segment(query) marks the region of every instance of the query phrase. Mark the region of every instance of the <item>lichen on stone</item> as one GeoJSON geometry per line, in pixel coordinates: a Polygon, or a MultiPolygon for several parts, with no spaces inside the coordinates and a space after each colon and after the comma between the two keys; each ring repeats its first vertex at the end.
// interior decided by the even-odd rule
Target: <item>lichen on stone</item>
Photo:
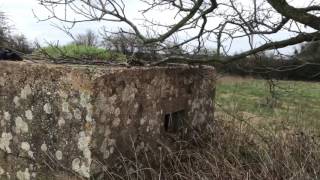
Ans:
{"type": "Polygon", "coordinates": [[[61,127],[65,125],[65,121],[61,116],[58,121],[58,126],[61,127]]]}
{"type": "Polygon", "coordinates": [[[62,151],[59,150],[55,152],[55,156],[57,160],[62,160],[63,156],[63,155],[62,151]]]}
{"type": "Polygon", "coordinates": [[[87,178],[90,178],[90,165],[87,164],[87,162],[85,162],[79,159],[80,158],[75,158],[72,162],[72,170],[73,170],[79,174],[80,175],[87,178]]]}
{"type": "Polygon", "coordinates": [[[10,113],[6,111],[5,113],[4,111],[4,118],[6,121],[10,121],[11,119],[11,114],[10,113]]]}
{"type": "Polygon", "coordinates": [[[43,110],[48,114],[52,114],[52,108],[51,104],[47,103],[43,106],[43,110]]]}
{"type": "Polygon", "coordinates": [[[93,117],[93,106],[91,105],[90,104],[87,108],[87,112],[85,120],[88,122],[93,122],[94,121],[92,115],[93,117]]]}
{"type": "Polygon", "coordinates": [[[83,154],[84,160],[83,160],[79,162],[77,160],[74,162],[72,162],[72,168],[81,175],[85,177],[89,177],[90,175],[90,168],[92,160],[91,155],[90,145],[91,139],[91,132],[88,134],[85,133],[87,132],[82,131],[79,133],[78,144],[78,148],[83,154]]]}
{"type": "Polygon", "coordinates": [[[121,122],[120,118],[117,117],[113,119],[112,123],[113,127],[118,127],[119,126],[121,122]]]}
{"type": "Polygon", "coordinates": [[[30,175],[28,167],[27,169],[26,167],[25,171],[23,171],[19,170],[16,174],[17,179],[20,180],[30,180],[31,176],[30,175]]]}
{"type": "Polygon", "coordinates": [[[28,142],[22,142],[21,144],[21,148],[26,151],[29,151],[30,150],[30,146],[28,142]]]}
{"type": "Polygon", "coordinates": [[[25,115],[28,120],[32,120],[33,118],[33,114],[31,110],[27,110],[26,112],[25,110],[25,115]]]}
{"type": "Polygon", "coordinates": [[[135,98],[135,96],[138,91],[135,87],[133,83],[130,84],[126,86],[125,86],[124,90],[123,90],[121,95],[123,103],[124,102],[130,102],[134,100],[135,98]]]}
{"type": "Polygon", "coordinates": [[[5,171],[1,166],[0,168],[0,176],[2,176],[5,172],[5,171]]]}
{"type": "Polygon", "coordinates": [[[82,130],[79,134],[78,145],[78,149],[82,151],[83,151],[88,148],[89,148],[90,140],[91,142],[91,137],[86,135],[87,134],[83,131],[82,130]]]}
{"type": "Polygon", "coordinates": [[[0,149],[1,149],[6,152],[9,153],[11,153],[10,144],[10,142],[12,139],[13,138],[11,133],[9,132],[10,133],[3,132],[0,139],[0,149]]]}
{"type": "Polygon", "coordinates": [[[21,132],[23,133],[27,133],[29,129],[28,126],[28,124],[24,121],[23,120],[20,116],[19,116],[15,118],[15,130],[17,134],[20,134],[21,132]]]}
{"type": "Polygon", "coordinates": [[[69,107],[69,103],[67,102],[63,102],[62,105],[62,112],[66,112],[66,113],[70,112],[69,107]]]}
{"type": "Polygon", "coordinates": [[[28,156],[32,158],[34,158],[33,153],[30,149],[30,144],[27,142],[22,142],[21,145],[21,149],[22,149],[27,152],[28,156]]]}
{"type": "Polygon", "coordinates": [[[21,103],[20,105],[20,98],[17,96],[15,96],[13,100],[14,103],[16,108],[19,107],[20,107],[21,103]]]}
{"type": "Polygon", "coordinates": [[[27,99],[28,96],[32,94],[32,90],[29,84],[28,84],[21,90],[20,97],[23,99],[27,99]]]}
{"type": "Polygon", "coordinates": [[[47,145],[44,143],[43,143],[40,148],[41,148],[42,151],[45,152],[48,150],[47,145]]]}
{"type": "Polygon", "coordinates": [[[83,108],[87,107],[87,106],[90,102],[91,97],[89,93],[83,92],[80,94],[80,104],[83,108]]]}
{"type": "Polygon", "coordinates": [[[80,111],[81,110],[77,108],[73,110],[73,114],[75,118],[75,119],[80,120],[81,120],[82,116],[82,112],[80,111]]]}
{"type": "Polygon", "coordinates": [[[146,121],[146,118],[144,117],[143,116],[140,120],[140,125],[144,125],[146,121]]]}

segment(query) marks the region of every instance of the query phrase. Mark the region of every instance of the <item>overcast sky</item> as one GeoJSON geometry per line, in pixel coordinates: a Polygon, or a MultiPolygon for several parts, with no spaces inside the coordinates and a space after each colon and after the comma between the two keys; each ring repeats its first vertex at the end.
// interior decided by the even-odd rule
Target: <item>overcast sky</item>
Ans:
{"type": "MultiPolygon", "coordinates": [[[[34,17],[33,11],[42,18],[46,17],[46,11],[42,7],[38,5],[37,0],[0,0],[0,11],[4,11],[9,19],[10,23],[14,25],[15,31],[17,33],[21,33],[27,36],[28,39],[32,41],[36,39],[41,42],[48,41],[50,42],[60,40],[63,44],[71,40],[65,33],[58,29],[52,26],[52,23],[48,22],[42,22],[44,21],[39,22],[37,18],[34,17]]],[[[79,32],[84,31],[89,28],[86,24],[82,26],[77,26],[75,30],[79,32]]],[[[89,27],[95,29],[94,25],[91,24],[89,27]]]]}
{"type": "MultiPolygon", "coordinates": [[[[50,42],[54,42],[58,41],[62,44],[72,41],[65,33],[58,29],[52,26],[52,22],[40,22],[34,17],[33,10],[40,18],[45,18],[47,13],[45,9],[39,5],[37,0],[0,0],[0,11],[4,11],[10,20],[10,23],[14,25],[16,33],[21,33],[27,36],[27,38],[31,41],[37,40],[42,43],[46,41],[50,42]]],[[[74,33],[79,33],[83,32],[88,29],[98,30],[102,25],[101,23],[88,23],[86,24],[80,24],[76,26],[73,30],[74,33]]],[[[128,17],[136,17],[137,15],[136,9],[138,9],[139,4],[133,3],[137,1],[127,1],[126,4],[128,8],[127,9],[128,17]]],[[[249,47],[246,44],[245,40],[239,40],[233,44],[232,52],[240,52],[245,50],[249,47]]],[[[110,22],[103,24],[111,29],[116,29],[117,26],[110,22]]],[[[273,39],[282,39],[285,37],[290,35],[285,34],[277,34],[273,39]]],[[[155,18],[164,17],[164,14],[153,14],[155,18]]],[[[292,47],[285,50],[286,51],[292,51],[292,47]]]]}
{"type": "MultiPolygon", "coordinates": [[[[48,16],[48,11],[38,4],[38,0],[0,0],[0,11],[4,12],[7,16],[9,18],[9,22],[14,25],[15,33],[21,33],[27,36],[28,39],[32,41],[36,39],[41,42],[48,41],[50,42],[59,40],[61,43],[65,43],[71,41],[71,39],[64,32],[53,26],[53,24],[57,24],[62,25],[58,22],[39,21],[37,17],[42,19],[48,16]],[[36,18],[34,14],[36,14],[36,18]]],[[[82,33],[89,29],[96,31],[104,25],[110,29],[108,30],[118,29],[117,25],[111,22],[107,22],[101,23],[94,22],[92,23],[83,23],[76,25],[72,32],[76,34],[77,33],[82,33]]],[[[131,3],[134,1],[130,1],[125,5],[128,7],[126,10],[128,17],[137,17],[138,12],[136,11],[141,4],[131,3]]]]}

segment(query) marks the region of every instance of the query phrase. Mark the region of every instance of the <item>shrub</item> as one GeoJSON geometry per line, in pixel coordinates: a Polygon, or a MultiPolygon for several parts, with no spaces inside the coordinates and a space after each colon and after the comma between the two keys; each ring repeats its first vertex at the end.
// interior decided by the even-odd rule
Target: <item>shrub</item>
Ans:
{"type": "Polygon", "coordinates": [[[111,59],[117,62],[123,62],[124,63],[128,61],[128,59],[126,55],[118,52],[111,52],[111,59]]]}
{"type": "Polygon", "coordinates": [[[81,45],[69,44],[71,45],[61,46],[63,47],[55,46],[50,46],[42,49],[41,51],[51,58],[60,59],[81,59],[100,60],[110,60],[111,56],[109,52],[103,49],[95,47],[89,46],[81,45]]]}

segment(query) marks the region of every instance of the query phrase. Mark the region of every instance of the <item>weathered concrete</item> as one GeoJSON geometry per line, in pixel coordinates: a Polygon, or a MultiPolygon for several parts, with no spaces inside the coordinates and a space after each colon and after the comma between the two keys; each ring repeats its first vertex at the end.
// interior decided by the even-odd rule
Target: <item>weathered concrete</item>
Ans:
{"type": "Polygon", "coordinates": [[[207,121],[213,120],[213,112],[214,80],[215,72],[213,68],[205,67],[174,66],[168,67],[118,67],[55,65],[21,62],[0,62],[0,179],[14,179],[25,180],[51,176],[55,179],[61,179],[61,172],[71,175],[86,178],[102,169],[101,164],[107,165],[119,156],[119,152],[125,153],[133,142],[141,148],[155,146],[160,140],[165,141],[165,134],[169,133],[173,134],[190,132],[190,127],[197,127],[202,125],[207,121]]]}

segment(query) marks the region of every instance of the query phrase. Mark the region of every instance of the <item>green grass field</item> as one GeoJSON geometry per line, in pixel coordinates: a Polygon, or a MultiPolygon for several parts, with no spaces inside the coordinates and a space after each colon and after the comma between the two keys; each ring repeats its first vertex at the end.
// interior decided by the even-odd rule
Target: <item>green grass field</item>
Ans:
{"type": "Polygon", "coordinates": [[[286,81],[275,81],[275,98],[271,98],[271,95],[267,81],[249,78],[231,77],[223,77],[218,79],[217,92],[216,98],[218,106],[218,116],[221,112],[232,114],[236,114],[238,118],[243,120],[258,128],[267,130],[273,132],[291,127],[301,129],[318,136],[320,135],[320,82],[286,81]]]}

